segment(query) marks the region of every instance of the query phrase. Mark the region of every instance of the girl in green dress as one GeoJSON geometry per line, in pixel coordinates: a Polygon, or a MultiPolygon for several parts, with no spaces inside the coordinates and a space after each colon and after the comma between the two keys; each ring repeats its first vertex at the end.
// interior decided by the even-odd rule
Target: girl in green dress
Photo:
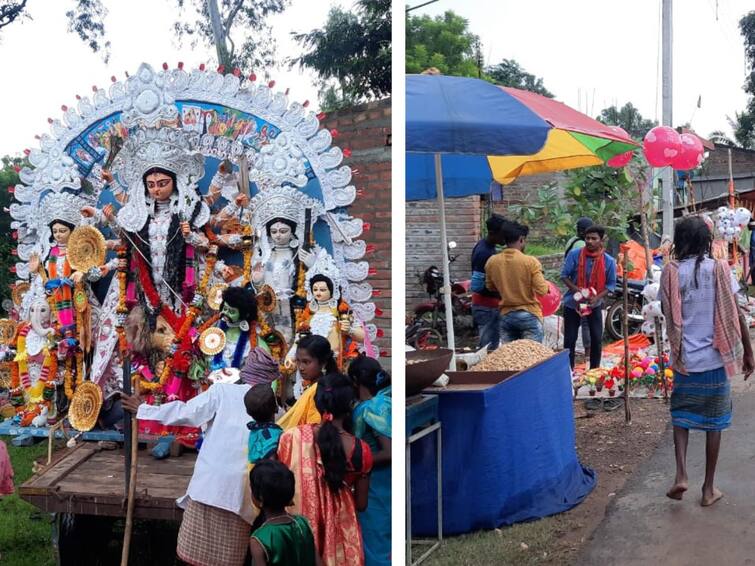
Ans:
{"type": "Polygon", "coordinates": [[[315,550],[314,538],[310,526],[304,517],[287,513],[285,508],[291,504],[295,491],[295,476],[282,462],[274,460],[264,460],[257,463],[250,473],[250,480],[254,505],[261,509],[261,514],[255,524],[262,523],[252,533],[250,541],[250,550],[254,566],[321,566],[321,561],[315,550]]]}

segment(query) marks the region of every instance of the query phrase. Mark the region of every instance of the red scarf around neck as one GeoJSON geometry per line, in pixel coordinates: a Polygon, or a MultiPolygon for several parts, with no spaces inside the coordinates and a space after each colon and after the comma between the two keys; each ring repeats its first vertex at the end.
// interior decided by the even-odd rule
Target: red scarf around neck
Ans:
{"type": "Polygon", "coordinates": [[[590,287],[595,289],[597,293],[601,293],[606,288],[606,271],[604,250],[602,246],[599,250],[593,253],[588,251],[586,247],[581,248],[578,261],[577,280],[577,285],[581,290],[590,287]],[[591,272],[588,279],[587,268],[587,260],[589,257],[593,260],[591,272]]]}

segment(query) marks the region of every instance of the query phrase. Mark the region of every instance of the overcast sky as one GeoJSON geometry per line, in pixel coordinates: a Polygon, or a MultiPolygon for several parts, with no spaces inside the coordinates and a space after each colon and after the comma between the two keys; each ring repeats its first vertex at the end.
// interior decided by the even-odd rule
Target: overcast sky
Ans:
{"type": "MultiPolygon", "coordinates": [[[[28,9],[33,19],[11,24],[0,32],[0,74],[3,78],[0,94],[0,155],[16,155],[35,144],[34,135],[49,131],[47,117],[61,117],[60,105],[74,105],[76,94],[91,94],[92,85],[107,86],[112,74],[123,80],[126,70],[132,75],[143,61],[158,69],[165,61],[174,66],[182,60],[188,70],[213,60],[215,50],[199,45],[195,52],[187,45],[180,49],[170,27],[175,20],[176,0],[132,0],[124,1],[104,0],[109,12],[105,22],[107,36],[112,45],[110,63],[105,65],[100,55],[94,53],[74,34],[68,33],[65,13],[73,3],[69,0],[29,0],[28,9]]],[[[270,18],[278,44],[280,59],[300,54],[300,47],[290,37],[290,31],[305,32],[323,25],[332,6],[351,7],[352,0],[293,0],[283,13],[270,18]]],[[[276,90],[290,88],[289,100],[311,100],[311,108],[317,108],[317,90],[314,75],[308,71],[290,70],[286,67],[270,70],[271,78],[276,80],[276,90]]],[[[254,70],[258,76],[264,75],[258,69],[254,70]]],[[[247,74],[253,69],[242,69],[247,74]]]]}
{"type": "MultiPolygon", "coordinates": [[[[605,107],[630,101],[639,108],[643,117],[660,120],[662,113],[660,91],[660,0],[555,0],[495,1],[441,0],[412,13],[436,15],[450,9],[468,20],[470,30],[481,38],[486,64],[498,62],[504,58],[517,60],[527,71],[543,78],[545,86],[565,103],[595,116],[605,107]]],[[[744,109],[747,98],[742,88],[746,77],[743,40],[737,25],[740,18],[755,7],[753,0],[675,0],[674,5],[673,90],[675,126],[690,121],[697,132],[704,136],[717,129],[731,133],[726,117],[744,109]],[[696,110],[698,96],[702,96],[702,107],[696,110]]],[[[409,0],[409,7],[421,4],[423,0],[409,0]]]]}

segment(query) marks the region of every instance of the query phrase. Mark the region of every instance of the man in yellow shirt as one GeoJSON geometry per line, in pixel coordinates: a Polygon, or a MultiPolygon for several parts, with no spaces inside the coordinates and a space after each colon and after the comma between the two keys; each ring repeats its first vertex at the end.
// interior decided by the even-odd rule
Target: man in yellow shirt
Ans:
{"type": "Polygon", "coordinates": [[[524,254],[529,228],[516,222],[512,222],[504,230],[506,249],[490,258],[485,266],[487,288],[498,292],[502,297],[500,302],[501,324],[501,338],[504,343],[520,339],[528,339],[543,342],[543,324],[542,309],[537,297],[548,293],[548,285],[543,275],[542,267],[538,259],[524,254]]]}

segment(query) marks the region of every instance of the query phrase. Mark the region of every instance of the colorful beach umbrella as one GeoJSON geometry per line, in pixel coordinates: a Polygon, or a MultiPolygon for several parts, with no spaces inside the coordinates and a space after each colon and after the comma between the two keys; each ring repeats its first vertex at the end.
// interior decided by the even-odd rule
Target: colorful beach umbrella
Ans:
{"type": "MultiPolygon", "coordinates": [[[[498,86],[479,79],[434,75],[407,75],[406,83],[406,200],[423,200],[437,198],[440,212],[440,228],[443,251],[444,299],[448,345],[453,350],[455,346],[454,337],[444,198],[489,193],[492,183],[509,184],[519,176],[537,174],[602,164],[613,156],[630,151],[639,145],[630,138],[559,102],[528,91],[498,86]]],[[[451,369],[455,369],[455,359],[451,360],[451,369]]]]}
{"type": "Polygon", "coordinates": [[[513,88],[497,86],[479,79],[436,75],[409,75],[406,80],[407,92],[406,104],[407,200],[417,200],[435,197],[434,154],[443,154],[442,164],[446,197],[487,193],[491,183],[509,184],[518,177],[602,164],[614,156],[634,149],[640,145],[627,136],[562,103],[538,94],[513,88]]]}

